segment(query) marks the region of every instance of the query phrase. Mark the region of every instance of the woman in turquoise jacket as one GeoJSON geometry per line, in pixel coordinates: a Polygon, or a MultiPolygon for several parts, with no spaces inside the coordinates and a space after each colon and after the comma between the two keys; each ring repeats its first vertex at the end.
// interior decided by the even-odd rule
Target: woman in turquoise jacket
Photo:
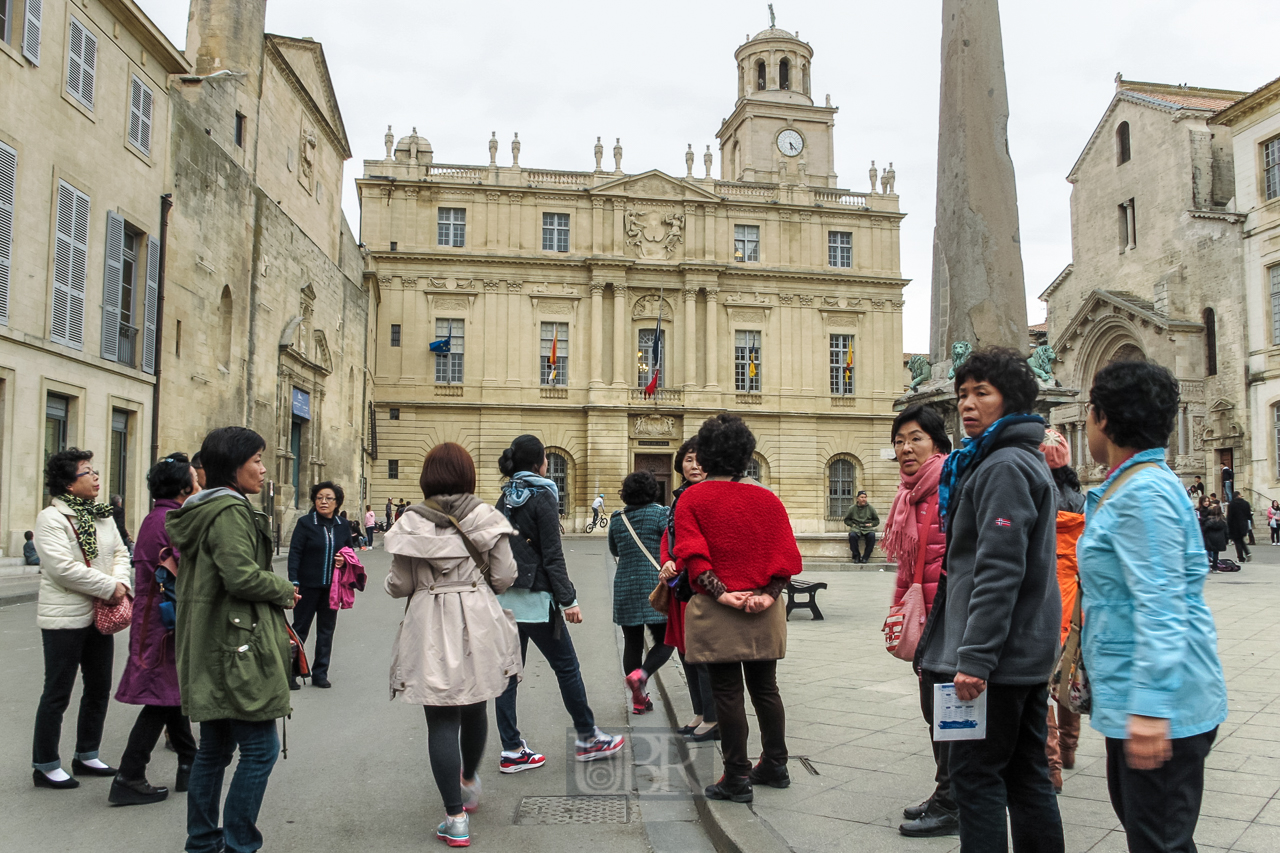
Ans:
{"type": "Polygon", "coordinates": [[[1085,529],[1077,545],[1084,614],[1082,648],[1092,691],[1092,726],[1106,737],[1108,787],[1113,807],[1126,831],[1130,851],[1195,851],[1193,835],[1199,814],[1204,780],[1204,762],[1227,711],[1226,686],[1217,653],[1214,620],[1202,594],[1208,567],[1196,513],[1178,479],[1164,463],[1178,408],[1179,386],[1169,370],[1146,361],[1109,364],[1096,375],[1090,396],[1086,426],[1090,454],[1110,471],[1102,485],[1088,492],[1085,529]]]}

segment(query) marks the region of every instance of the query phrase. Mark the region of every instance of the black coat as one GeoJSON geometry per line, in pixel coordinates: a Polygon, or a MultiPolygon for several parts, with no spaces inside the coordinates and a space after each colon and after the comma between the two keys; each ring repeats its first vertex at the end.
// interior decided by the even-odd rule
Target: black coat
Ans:
{"type": "Polygon", "coordinates": [[[549,490],[540,488],[525,503],[517,507],[508,507],[504,496],[497,501],[496,508],[504,513],[519,534],[509,538],[518,569],[518,576],[512,588],[551,592],[556,603],[562,607],[568,607],[577,599],[576,590],[569,578],[560,536],[558,502],[549,490]]]}
{"type": "Polygon", "coordinates": [[[1227,523],[1219,517],[1206,519],[1202,526],[1206,550],[1221,553],[1227,549],[1227,523]]]}
{"type": "Polygon", "coordinates": [[[341,549],[352,545],[352,538],[349,525],[339,517],[327,519],[314,511],[299,518],[290,541],[288,560],[288,575],[291,582],[301,587],[312,588],[328,586],[332,583],[334,557],[341,549]]]}
{"type": "Polygon", "coordinates": [[[1250,504],[1241,496],[1230,501],[1227,510],[1227,522],[1228,532],[1231,538],[1242,538],[1248,535],[1250,520],[1253,512],[1250,504]]]}

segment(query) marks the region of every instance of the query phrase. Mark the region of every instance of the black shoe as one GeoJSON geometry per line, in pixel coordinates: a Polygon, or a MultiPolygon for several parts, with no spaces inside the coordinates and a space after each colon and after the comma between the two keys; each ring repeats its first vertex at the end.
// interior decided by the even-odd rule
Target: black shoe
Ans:
{"type": "Polygon", "coordinates": [[[922,817],[926,812],[933,801],[933,796],[916,806],[908,807],[903,809],[903,816],[909,821],[914,821],[922,817]]]}
{"type": "Polygon", "coordinates": [[[790,783],[789,775],[785,766],[773,765],[767,765],[761,760],[750,772],[748,778],[753,785],[767,785],[774,788],[781,789],[789,787],[790,783]]]}
{"type": "Polygon", "coordinates": [[[930,808],[919,818],[900,825],[899,830],[903,836],[922,838],[951,836],[959,834],[959,821],[957,815],[946,811],[940,807],[931,804],[930,808]]]}
{"type": "Polygon", "coordinates": [[[291,676],[289,683],[289,689],[292,691],[296,691],[301,689],[301,685],[298,680],[296,676],[291,676]]]}
{"type": "Polygon", "coordinates": [[[677,734],[681,736],[687,736],[692,734],[696,731],[697,725],[686,725],[677,729],[677,734]]]}
{"type": "Polygon", "coordinates": [[[113,782],[109,795],[109,802],[115,805],[133,805],[159,803],[168,797],[168,788],[151,786],[145,778],[137,780],[126,780],[117,775],[113,782]]]}
{"type": "Polygon", "coordinates": [[[187,792],[189,788],[189,781],[192,769],[192,765],[185,765],[179,764],[176,776],[173,790],[176,792],[187,792]]]}
{"type": "Polygon", "coordinates": [[[713,724],[711,728],[701,734],[693,733],[686,736],[686,741],[697,743],[713,741],[719,741],[721,737],[719,726],[713,724]]]}
{"type": "Polygon", "coordinates": [[[728,800],[738,803],[750,803],[753,799],[753,790],[749,777],[734,777],[722,776],[718,782],[705,788],[704,794],[707,799],[722,800],[728,800]]]}
{"type": "Polygon", "coordinates": [[[71,789],[79,787],[80,782],[73,777],[60,781],[56,781],[50,778],[43,772],[39,770],[33,770],[33,782],[35,787],[42,787],[54,789],[71,789]]]}
{"type": "Polygon", "coordinates": [[[313,676],[312,680],[312,684],[314,687],[326,689],[332,687],[331,683],[327,678],[320,676],[313,676]]]}
{"type": "Polygon", "coordinates": [[[77,759],[73,759],[72,766],[72,770],[73,774],[78,776],[82,775],[102,777],[113,777],[117,775],[118,770],[109,766],[101,768],[90,766],[77,759]]]}

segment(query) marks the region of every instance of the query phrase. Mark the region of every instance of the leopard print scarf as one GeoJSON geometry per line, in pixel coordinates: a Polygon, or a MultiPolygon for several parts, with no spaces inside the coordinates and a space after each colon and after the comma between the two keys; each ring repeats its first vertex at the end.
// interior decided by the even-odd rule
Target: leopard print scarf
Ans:
{"type": "Polygon", "coordinates": [[[108,504],[96,503],[90,500],[65,494],[61,499],[74,513],[75,517],[74,527],[78,542],[87,561],[91,562],[98,557],[99,551],[94,520],[100,518],[112,518],[113,508],[108,504]]]}

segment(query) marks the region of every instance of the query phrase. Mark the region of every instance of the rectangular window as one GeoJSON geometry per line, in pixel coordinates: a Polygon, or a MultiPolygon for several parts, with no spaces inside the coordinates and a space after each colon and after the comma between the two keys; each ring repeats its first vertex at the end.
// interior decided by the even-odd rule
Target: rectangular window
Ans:
{"type": "Polygon", "coordinates": [[[401,347],[401,324],[391,324],[390,329],[390,347],[401,347]]]}
{"type": "MultiPolygon", "coordinates": [[[[246,115],[236,111],[235,117],[234,134],[235,144],[239,147],[243,148],[245,143],[246,115]]],[[[289,148],[288,159],[290,162],[290,170],[292,170],[292,152],[289,148]]]]}
{"type": "Polygon", "coordinates": [[[465,247],[465,228],[466,212],[465,208],[438,208],[438,245],[452,247],[465,247]]]}
{"type": "Polygon", "coordinates": [[[436,340],[449,339],[449,351],[436,353],[435,383],[440,384],[462,384],[464,379],[464,335],[465,321],[458,318],[436,318],[436,340]]]}
{"type": "Polygon", "coordinates": [[[830,386],[832,395],[841,396],[854,394],[854,336],[849,334],[832,334],[830,338],[830,386]]]}
{"type": "Polygon", "coordinates": [[[69,94],[88,109],[92,110],[94,106],[94,86],[96,70],[96,60],[97,38],[73,16],[70,21],[69,36],[67,78],[66,86],[69,94]]]}
{"type": "Polygon", "coordinates": [[[151,89],[141,82],[137,76],[131,76],[130,115],[128,134],[129,142],[143,154],[149,155],[153,113],[153,94],[151,89]]]}
{"type": "Polygon", "coordinates": [[[553,213],[543,213],[542,245],[543,251],[569,252],[569,214],[553,213]]]}
{"type": "Polygon", "coordinates": [[[177,319],[175,326],[175,344],[174,351],[175,357],[181,358],[182,332],[182,321],[177,319]]]}
{"type": "Polygon", "coordinates": [[[852,232],[830,231],[829,236],[829,267],[852,268],[852,232]]]}
{"type": "Polygon", "coordinates": [[[399,479],[399,459],[388,459],[388,479],[399,479]]]}
{"type": "MultiPolygon", "coordinates": [[[[46,399],[45,434],[45,461],[54,454],[66,450],[68,445],[70,404],[70,398],[49,392],[46,399]]],[[[47,482],[44,487],[42,506],[47,506],[50,498],[47,482]]]]}
{"type": "Polygon", "coordinates": [[[0,142],[0,325],[8,325],[8,313],[11,270],[12,240],[13,236],[16,186],[16,151],[0,142]]]}
{"type": "Polygon", "coordinates": [[[568,336],[568,323],[542,322],[541,326],[540,339],[540,384],[544,386],[567,386],[568,336]],[[554,351],[554,361],[552,357],[554,351]]]}
{"type": "Polygon", "coordinates": [[[761,389],[761,365],[760,361],[761,331],[740,330],[735,332],[735,391],[742,393],[759,393],[761,389]]]}
{"type": "Polygon", "coordinates": [[[1271,307],[1272,344],[1280,347],[1280,263],[1267,268],[1270,283],[1271,307]]]}
{"type": "Polygon", "coordinates": [[[639,330],[637,358],[638,371],[637,382],[639,388],[647,387],[652,378],[654,369],[659,368],[657,388],[665,388],[667,359],[666,358],[665,335],[653,327],[639,330]]]}
{"type": "Polygon", "coordinates": [[[1280,196],[1280,137],[1263,143],[1264,177],[1265,199],[1269,201],[1280,196]]]}
{"type": "Polygon", "coordinates": [[[90,208],[90,200],[87,196],[63,181],[59,181],[58,188],[55,243],[53,303],[51,316],[50,337],[52,341],[79,349],[83,349],[87,245],[90,208]]]}
{"type": "Polygon", "coordinates": [[[1117,206],[1118,220],[1118,242],[1120,252],[1124,252],[1129,246],[1128,213],[1127,204],[1123,203],[1117,206]]]}
{"type": "Polygon", "coordinates": [[[0,39],[6,43],[10,42],[11,36],[12,0],[0,0],[0,39]]]}
{"type": "Polygon", "coordinates": [[[140,235],[128,230],[123,218],[113,211],[108,211],[105,244],[105,267],[103,287],[103,319],[101,349],[102,358],[131,366],[135,365],[135,347],[138,329],[135,325],[135,298],[140,235]]]}
{"type": "Polygon", "coordinates": [[[389,420],[396,421],[400,420],[400,409],[394,407],[389,409],[389,420]]]}
{"type": "Polygon", "coordinates": [[[127,478],[129,459],[130,412],[113,408],[111,420],[110,455],[109,461],[108,480],[111,495],[120,495],[127,498],[127,478]]]}
{"type": "Polygon", "coordinates": [[[759,226],[751,225],[734,225],[735,246],[734,259],[738,262],[759,262],[759,226]]]}

